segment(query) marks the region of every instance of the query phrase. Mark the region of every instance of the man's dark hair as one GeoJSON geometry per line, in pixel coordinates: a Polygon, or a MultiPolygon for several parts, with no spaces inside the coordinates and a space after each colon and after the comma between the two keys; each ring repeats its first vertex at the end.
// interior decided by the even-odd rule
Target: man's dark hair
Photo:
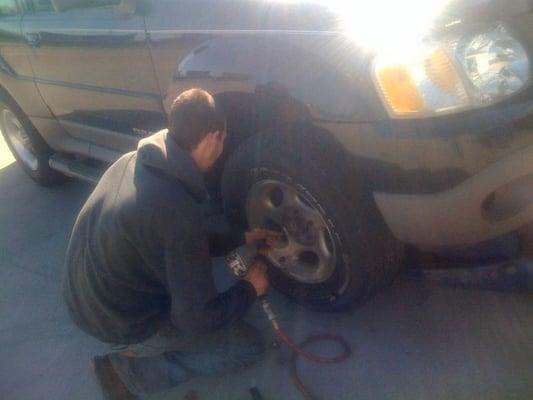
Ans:
{"type": "Polygon", "coordinates": [[[182,148],[188,151],[192,149],[203,140],[207,133],[219,130],[222,134],[225,128],[225,120],[223,116],[216,107],[213,97],[206,91],[199,89],[190,89],[180,94],[174,101],[171,108],[168,119],[168,130],[169,134],[177,143],[182,148]]]}

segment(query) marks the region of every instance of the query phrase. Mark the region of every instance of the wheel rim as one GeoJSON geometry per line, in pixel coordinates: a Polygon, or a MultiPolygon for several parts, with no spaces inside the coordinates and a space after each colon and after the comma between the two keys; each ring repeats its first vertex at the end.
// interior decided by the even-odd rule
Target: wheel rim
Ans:
{"type": "Polygon", "coordinates": [[[38,168],[38,160],[35,154],[35,151],[27,133],[21,123],[11,110],[7,109],[3,109],[0,115],[0,128],[2,131],[8,138],[18,158],[29,168],[35,172],[38,168]]]}
{"type": "Polygon", "coordinates": [[[247,197],[246,209],[248,221],[252,228],[260,227],[278,230],[282,232],[283,238],[269,254],[268,258],[272,264],[288,276],[302,283],[309,284],[315,284],[323,282],[329,279],[335,270],[336,258],[333,237],[329,228],[322,214],[313,204],[317,204],[309,194],[300,192],[285,183],[274,180],[263,180],[253,185],[247,197]]]}

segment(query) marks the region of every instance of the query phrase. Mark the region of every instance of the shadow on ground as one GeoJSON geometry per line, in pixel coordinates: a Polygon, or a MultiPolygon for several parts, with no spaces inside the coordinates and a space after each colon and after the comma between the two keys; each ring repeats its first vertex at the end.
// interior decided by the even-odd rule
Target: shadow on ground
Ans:
{"type": "MultiPolygon", "coordinates": [[[[533,300],[530,294],[503,293],[444,287],[418,282],[397,281],[364,306],[348,314],[317,314],[306,311],[279,294],[272,293],[273,305],[287,331],[298,341],[310,333],[329,332],[344,335],[354,348],[354,356],[343,365],[320,367],[302,361],[300,368],[304,380],[310,384],[319,399],[533,399],[533,341],[533,300]]],[[[61,300],[59,289],[63,257],[71,227],[78,211],[91,189],[88,185],[74,181],[58,188],[41,188],[30,181],[15,164],[0,170],[0,367],[0,388],[3,400],[62,399],[100,399],[101,395],[91,375],[89,366],[92,356],[107,352],[107,347],[78,331],[69,320],[61,300]]],[[[181,399],[192,389],[200,399],[240,400],[252,399],[247,390],[251,381],[256,381],[265,399],[288,400],[301,398],[290,382],[286,366],[288,356],[285,350],[270,349],[263,363],[242,373],[214,379],[196,379],[179,388],[153,397],[160,400],[181,399]]],[[[251,312],[250,320],[263,329],[267,338],[271,338],[270,329],[256,306],[251,312]]],[[[215,266],[221,289],[231,283],[231,278],[218,260],[215,266]]]]}

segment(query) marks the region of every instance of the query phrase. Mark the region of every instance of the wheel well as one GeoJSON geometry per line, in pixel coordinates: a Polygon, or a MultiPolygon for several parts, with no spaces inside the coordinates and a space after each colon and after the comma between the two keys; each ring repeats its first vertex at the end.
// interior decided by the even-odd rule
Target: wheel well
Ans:
{"type": "Polygon", "coordinates": [[[288,126],[301,122],[310,120],[310,114],[306,106],[289,95],[284,89],[271,84],[257,86],[255,92],[226,92],[215,95],[216,102],[226,116],[228,133],[223,154],[205,180],[212,199],[221,199],[220,188],[220,181],[226,162],[238,146],[247,139],[259,132],[271,131],[275,128],[283,130],[288,126]]]}
{"type": "Polygon", "coordinates": [[[5,88],[4,86],[0,85],[0,100],[7,102],[10,106],[14,106],[19,110],[17,111],[22,111],[20,106],[18,104],[10,94],[5,88]]]}

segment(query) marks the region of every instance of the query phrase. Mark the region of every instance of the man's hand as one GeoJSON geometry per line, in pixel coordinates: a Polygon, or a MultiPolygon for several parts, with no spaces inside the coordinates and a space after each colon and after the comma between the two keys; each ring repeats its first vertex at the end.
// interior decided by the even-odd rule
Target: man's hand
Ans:
{"type": "Polygon", "coordinates": [[[280,239],[282,235],[280,232],[259,228],[256,228],[251,231],[245,233],[245,240],[246,244],[248,244],[262,240],[264,240],[267,246],[270,248],[274,247],[275,245],[280,239]]]}
{"type": "Polygon", "coordinates": [[[266,272],[267,266],[260,261],[256,261],[249,269],[244,279],[251,283],[254,287],[256,291],[258,297],[264,296],[267,292],[269,284],[266,272]]]}

